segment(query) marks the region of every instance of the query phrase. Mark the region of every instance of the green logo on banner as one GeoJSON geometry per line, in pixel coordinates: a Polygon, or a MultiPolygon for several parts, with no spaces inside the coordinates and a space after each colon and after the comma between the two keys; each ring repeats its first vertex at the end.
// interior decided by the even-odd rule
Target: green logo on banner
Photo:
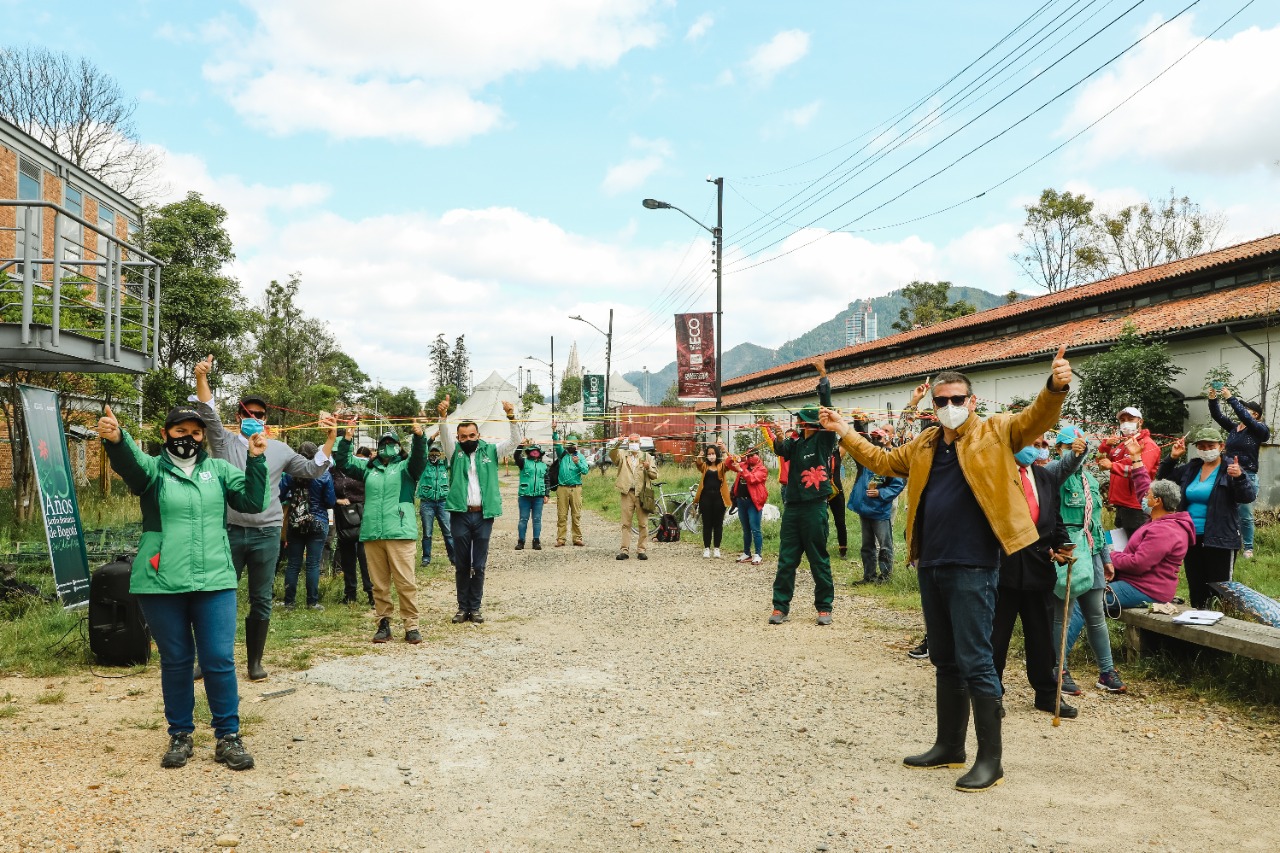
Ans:
{"type": "Polygon", "coordinates": [[[605,413],[604,405],[605,385],[605,379],[604,375],[588,374],[583,377],[582,393],[583,397],[583,412],[584,418],[603,417],[605,413]]]}
{"type": "Polygon", "coordinates": [[[57,594],[66,609],[87,604],[89,592],[88,561],[70,461],[57,393],[46,389],[20,385],[20,389],[57,594]]]}

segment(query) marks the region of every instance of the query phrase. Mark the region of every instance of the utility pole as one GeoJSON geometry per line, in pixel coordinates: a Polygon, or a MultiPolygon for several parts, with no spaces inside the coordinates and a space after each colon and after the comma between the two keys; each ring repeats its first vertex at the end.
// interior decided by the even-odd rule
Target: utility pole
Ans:
{"type": "Polygon", "coordinates": [[[555,410],[555,376],[554,363],[555,359],[554,354],[554,336],[550,337],[550,354],[551,358],[550,363],[550,396],[548,397],[553,415],[555,410]]]}
{"type": "Polygon", "coordinates": [[[611,378],[611,353],[613,318],[614,310],[610,307],[608,329],[606,336],[606,368],[604,404],[604,411],[607,420],[609,413],[609,398],[611,378]]]}
{"type": "Polygon", "coordinates": [[[716,429],[717,441],[722,440],[721,429],[722,393],[722,349],[723,341],[722,318],[722,278],[723,256],[723,198],[724,180],[722,176],[714,179],[717,190],[717,224],[713,235],[715,242],[716,306],[716,345],[717,349],[716,360],[716,429]]]}

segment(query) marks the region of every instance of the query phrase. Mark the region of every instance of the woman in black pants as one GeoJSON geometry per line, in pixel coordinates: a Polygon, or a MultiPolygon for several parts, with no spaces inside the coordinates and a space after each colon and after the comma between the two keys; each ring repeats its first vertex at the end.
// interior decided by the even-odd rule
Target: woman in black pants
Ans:
{"type": "Polygon", "coordinates": [[[1181,438],[1174,442],[1170,455],[1160,466],[1159,478],[1173,481],[1181,487],[1182,500],[1178,510],[1188,512],[1195,526],[1196,539],[1184,558],[1184,567],[1192,608],[1203,609],[1214,594],[1210,582],[1231,580],[1236,552],[1241,546],[1238,506],[1254,502],[1257,489],[1246,476],[1237,456],[1223,458],[1225,435],[1214,426],[1203,426],[1193,432],[1189,440],[1194,446],[1194,458],[1184,464],[1178,464],[1187,455],[1187,441],[1181,438]]]}
{"type": "MultiPolygon", "coordinates": [[[[360,541],[360,523],[363,513],[365,498],[364,481],[349,477],[334,469],[334,484],[337,503],[335,510],[335,522],[339,561],[344,575],[344,594],[343,603],[355,603],[357,599],[356,566],[358,561],[363,589],[370,605],[373,605],[372,587],[363,545],[360,541]]],[[[367,460],[371,455],[369,448],[362,448],[356,451],[356,456],[367,460]]]]}
{"type": "Polygon", "coordinates": [[[697,467],[702,475],[695,498],[695,503],[699,508],[703,528],[704,558],[719,558],[724,519],[729,503],[729,487],[726,464],[728,460],[722,441],[706,448],[704,454],[696,460],[697,467]]]}

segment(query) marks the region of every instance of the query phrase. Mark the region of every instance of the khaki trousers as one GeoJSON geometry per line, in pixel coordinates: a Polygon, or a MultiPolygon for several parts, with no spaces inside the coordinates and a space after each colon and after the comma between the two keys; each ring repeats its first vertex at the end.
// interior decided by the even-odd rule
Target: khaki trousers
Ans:
{"type": "Polygon", "coordinates": [[[637,494],[633,492],[620,493],[621,519],[622,530],[621,535],[621,552],[626,553],[630,551],[632,519],[634,515],[637,520],[638,534],[637,553],[645,553],[648,534],[648,521],[649,513],[642,508],[637,494]]]}
{"type": "Polygon", "coordinates": [[[566,541],[566,534],[570,516],[572,516],[572,533],[574,543],[580,543],[584,540],[581,526],[582,510],[582,487],[560,485],[557,489],[557,544],[563,545],[566,541]]]}
{"type": "Polygon", "coordinates": [[[395,614],[391,598],[391,587],[393,580],[399,597],[400,614],[406,631],[418,629],[418,609],[416,603],[416,583],[415,570],[416,542],[412,540],[396,540],[364,541],[364,546],[373,593],[376,614],[380,618],[390,618],[395,614]]]}

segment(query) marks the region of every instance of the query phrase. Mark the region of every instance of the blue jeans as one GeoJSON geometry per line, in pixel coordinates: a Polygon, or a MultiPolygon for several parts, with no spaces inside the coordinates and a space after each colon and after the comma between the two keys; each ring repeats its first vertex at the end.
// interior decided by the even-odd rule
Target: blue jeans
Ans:
{"type": "Polygon", "coordinates": [[[300,534],[291,533],[287,545],[287,555],[288,559],[285,576],[284,604],[289,605],[295,604],[298,577],[305,553],[306,575],[306,605],[311,606],[319,603],[319,578],[324,546],[328,533],[328,525],[324,525],[323,530],[315,535],[306,537],[300,534]]]}
{"type": "Polygon", "coordinates": [[[518,542],[524,542],[530,519],[532,516],[533,539],[540,540],[542,515],[546,496],[519,496],[518,501],[519,512],[518,533],[518,542]]]}
{"type": "Polygon", "coordinates": [[[279,558],[281,530],[280,526],[257,528],[229,525],[227,531],[238,582],[246,568],[248,573],[247,587],[250,600],[250,617],[268,621],[271,616],[274,581],[279,558]]]}
{"type": "Polygon", "coordinates": [[[750,498],[737,499],[738,516],[743,534],[743,553],[750,555],[754,543],[754,553],[762,556],[762,512],[750,498]]]}
{"type": "MultiPolygon", "coordinates": [[[[1087,626],[1087,638],[1097,660],[1100,674],[1114,669],[1114,664],[1109,632],[1106,623],[1104,604],[1104,588],[1090,590],[1080,595],[1072,604],[1068,626],[1066,645],[1067,655],[1071,652],[1082,630],[1087,626]]],[[[1053,634],[1055,639],[1061,637],[1062,621],[1062,608],[1055,603],[1053,634]]],[[[1055,658],[1057,649],[1055,642],[1055,658]]]]}
{"type": "Polygon", "coordinates": [[[451,517],[452,534],[455,545],[455,576],[458,610],[467,613],[479,612],[482,606],[484,579],[493,520],[484,518],[482,512],[452,512],[451,517]]]}
{"type": "MultiPolygon", "coordinates": [[[[1253,512],[1253,504],[1238,504],[1239,526],[1244,550],[1253,550],[1254,546],[1255,524],[1253,512]]],[[[1258,484],[1258,474],[1245,471],[1244,475],[1253,486],[1256,492],[1258,484]]]]}
{"type": "Polygon", "coordinates": [[[893,563],[894,549],[892,525],[892,519],[871,519],[861,515],[861,536],[862,542],[860,554],[863,565],[864,574],[863,579],[868,582],[877,579],[877,565],[879,579],[887,580],[891,574],[893,563]]]}
{"type": "Polygon", "coordinates": [[[433,500],[423,498],[420,503],[419,510],[423,530],[422,547],[422,564],[431,562],[432,554],[433,529],[437,523],[444,539],[448,559],[452,564],[455,560],[453,536],[451,530],[450,514],[446,507],[445,499],[433,500]]]}
{"type": "Polygon", "coordinates": [[[215,736],[219,738],[239,731],[238,690],[233,656],[237,617],[236,589],[170,594],[138,594],[137,598],[160,655],[161,683],[165,714],[169,735],[194,732],[194,663],[198,651],[215,736]]]}
{"type": "Polygon", "coordinates": [[[931,658],[939,682],[955,686],[967,685],[971,695],[998,699],[1004,693],[994,665],[991,635],[995,611],[999,569],[949,565],[918,568],[921,601],[931,658]]]}
{"type": "Polygon", "coordinates": [[[1115,600],[1119,601],[1120,607],[1124,609],[1142,607],[1154,602],[1152,598],[1125,581],[1121,580],[1112,580],[1109,585],[1111,590],[1114,594],[1115,600]]]}

